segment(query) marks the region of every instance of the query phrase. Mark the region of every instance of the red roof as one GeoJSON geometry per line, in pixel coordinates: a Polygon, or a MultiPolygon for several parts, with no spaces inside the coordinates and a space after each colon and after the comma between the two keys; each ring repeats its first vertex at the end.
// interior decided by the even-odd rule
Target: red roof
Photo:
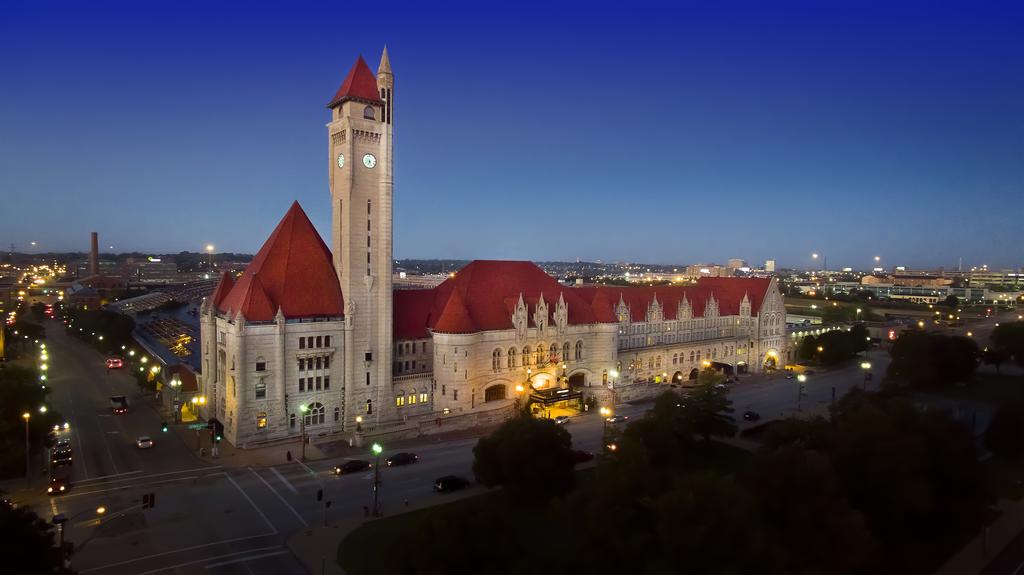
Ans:
{"type": "Polygon", "coordinates": [[[299,204],[295,202],[291,207],[239,279],[217,306],[220,311],[233,313],[240,312],[249,321],[266,321],[273,320],[279,308],[288,319],[294,318],[342,316],[344,308],[342,293],[330,252],[299,204]]]}
{"type": "Polygon", "coordinates": [[[348,99],[353,99],[371,102],[380,102],[380,98],[376,78],[364,60],[361,55],[349,72],[335,95],[327,106],[329,108],[348,99]]]}
{"type": "Polygon", "coordinates": [[[231,273],[227,271],[224,271],[213,293],[212,299],[212,303],[215,307],[219,305],[231,290],[234,285],[234,279],[231,273]]]}
{"type": "Polygon", "coordinates": [[[479,331],[473,321],[461,295],[459,289],[451,290],[451,294],[439,318],[433,327],[434,331],[444,333],[473,333],[479,331]]]}

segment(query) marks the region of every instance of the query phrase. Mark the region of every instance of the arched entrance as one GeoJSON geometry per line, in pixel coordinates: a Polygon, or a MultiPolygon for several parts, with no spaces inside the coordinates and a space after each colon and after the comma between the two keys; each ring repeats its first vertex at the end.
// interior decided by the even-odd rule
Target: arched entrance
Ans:
{"type": "Polygon", "coordinates": [[[485,402],[501,400],[506,399],[506,386],[503,384],[491,385],[485,389],[485,402]]]}
{"type": "Polygon", "coordinates": [[[688,379],[692,381],[696,381],[698,378],[699,374],[698,370],[695,368],[693,369],[692,369],[689,375],[688,379]]]}
{"type": "Polygon", "coordinates": [[[683,379],[683,375],[681,371],[678,371],[673,374],[672,378],[671,383],[676,384],[682,383],[683,379]]]}
{"type": "Polygon", "coordinates": [[[569,388],[572,389],[583,387],[586,385],[586,377],[584,373],[580,372],[575,373],[568,377],[569,388]]]}

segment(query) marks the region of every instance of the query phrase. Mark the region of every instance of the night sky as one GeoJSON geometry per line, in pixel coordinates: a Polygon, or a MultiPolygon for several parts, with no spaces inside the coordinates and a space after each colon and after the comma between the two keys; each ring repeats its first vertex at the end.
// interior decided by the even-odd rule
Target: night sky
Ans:
{"type": "Polygon", "coordinates": [[[783,266],[811,266],[810,253],[827,254],[830,267],[871,267],[876,254],[885,266],[981,265],[1012,268],[1024,264],[1019,233],[1024,192],[1024,11],[1019,2],[822,2],[574,3],[347,2],[58,2],[6,0],[0,7],[0,243],[37,251],[86,250],[91,229],[116,251],[200,251],[212,241],[219,251],[255,252],[294,199],[298,199],[330,245],[326,105],[359,53],[375,68],[386,42],[396,78],[395,257],[629,261],[657,263],[721,262],[738,256],[758,265],[773,257],[783,266]]]}

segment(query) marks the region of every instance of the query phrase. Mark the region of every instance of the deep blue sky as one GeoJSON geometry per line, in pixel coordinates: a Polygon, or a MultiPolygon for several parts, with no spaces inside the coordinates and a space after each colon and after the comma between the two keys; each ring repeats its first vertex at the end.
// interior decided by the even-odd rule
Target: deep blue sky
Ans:
{"type": "Polygon", "coordinates": [[[85,249],[91,229],[117,251],[201,250],[208,241],[225,251],[256,251],[293,199],[298,199],[329,242],[325,105],[360,52],[374,69],[386,42],[396,76],[395,257],[621,260],[666,263],[778,258],[780,265],[808,266],[810,252],[828,254],[830,267],[871,265],[875,254],[887,265],[964,265],[1017,266],[1024,264],[1019,234],[1024,186],[1024,12],[1012,2],[878,2],[508,3],[238,2],[144,2],[7,0],[0,5],[0,243],[49,250],[85,249]]]}

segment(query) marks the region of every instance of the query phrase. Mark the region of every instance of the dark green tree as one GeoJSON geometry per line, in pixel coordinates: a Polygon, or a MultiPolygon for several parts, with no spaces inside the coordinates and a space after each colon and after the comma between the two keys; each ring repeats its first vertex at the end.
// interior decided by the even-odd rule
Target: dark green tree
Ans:
{"type": "Polygon", "coordinates": [[[478,481],[488,487],[502,485],[511,496],[522,503],[534,502],[539,503],[551,497],[566,494],[574,485],[574,460],[570,433],[550,420],[524,417],[517,417],[507,421],[493,433],[480,439],[474,449],[473,471],[478,481]]]}

